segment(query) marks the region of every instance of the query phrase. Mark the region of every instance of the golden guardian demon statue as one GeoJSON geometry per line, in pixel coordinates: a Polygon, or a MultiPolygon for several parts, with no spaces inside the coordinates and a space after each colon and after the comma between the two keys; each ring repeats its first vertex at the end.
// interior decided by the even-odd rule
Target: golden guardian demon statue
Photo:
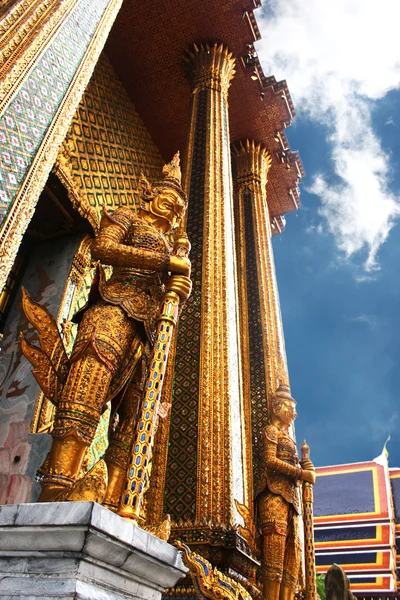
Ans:
{"type": "MultiPolygon", "coordinates": [[[[160,318],[175,324],[168,311],[172,306],[176,314],[179,301],[186,300],[191,291],[190,264],[186,253],[172,247],[166,237],[180,222],[186,210],[186,197],[181,187],[181,174],[178,154],[170,164],[164,166],[162,180],[151,186],[145,179],[141,179],[141,204],[138,212],[126,207],[117,208],[111,215],[104,211],[99,232],[92,245],[92,257],[105,265],[112,265],[114,271],[107,282],[102,267],[98,269],[99,277],[93,286],[87,306],[76,315],[79,326],[71,357],[67,357],[56,324],[48,312],[23,294],[23,306],[27,317],[38,331],[41,347],[33,346],[22,338],[22,350],[34,367],[34,373],[44,393],[56,406],[51,449],[42,471],[42,490],[39,501],[91,499],[78,479],[85,453],[93,440],[103,409],[111,401],[109,446],[104,457],[107,468],[107,488],[102,503],[113,510],[120,510],[122,493],[129,486],[126,479],[128,464],[139,447],[138,440],[146,433],[146,444],[141,444],[140,452],[148,452],[153,441],[157,419],[155,401],[159,401],[162,381],[153,401],[144,399],[144,392],[155,354],[156,335],[164,340],[160,318]],[[136,430],[142,413],[149,421],[141,435],[136,430]],[[141,405],[149,401],[148,410],[141,405]]],[[[167,361],[165,343],[158,353],[159,360],[167,361]]],[[[137,487],[141,489],[147,482],[139,472],[142,482],[137,487]]],[[[94,499],[99,500],[94,489],[94,499]]]]}
{"type": "Polygon", "coordinates": [[[301,513],[298,486],[300,481],[315,482],[315,474],[312,462],[308,461],[300,467],[295,443],[290,435],[289,430],[296,416],[295,403],[288,386],[281,383],[277,390],[270,423],[266,428],[264,434],[264,458],[265,470],[256,498],[259,522],[263,543],[262,573],[263,577],[263,596],[265,600],[293,600],[299,582],[301,563],[301,545],[299,517],[301,513]]]}

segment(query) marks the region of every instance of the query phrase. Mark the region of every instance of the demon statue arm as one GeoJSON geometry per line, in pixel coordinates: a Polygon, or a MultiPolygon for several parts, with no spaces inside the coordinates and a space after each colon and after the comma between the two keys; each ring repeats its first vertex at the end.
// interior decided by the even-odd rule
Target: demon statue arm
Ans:
{"type": "Polygon", "coordinates": [[[92,257],[98,260],[103,264],[125,267],[135,267],[139,269],[148,269],[158,271],[163,271],[169,266],[170,258],[170,253],[166,250],[162,252],[155,250],[146,249],[134,247],[125,243],[130,228],[135,226],[136,216],[131,209],[120,208],[111,215],[104,211],[101,221],[100,230],[93,243],[91,251],[92,257]]]}

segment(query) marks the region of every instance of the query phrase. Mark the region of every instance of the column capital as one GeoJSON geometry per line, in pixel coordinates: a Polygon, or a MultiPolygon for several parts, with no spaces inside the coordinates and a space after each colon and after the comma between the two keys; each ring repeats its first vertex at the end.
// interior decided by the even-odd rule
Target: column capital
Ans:
{"type": "Polygon", "coordinates": [[[215,43],[211,46],[206,43],[199,46],[195,45],[186,53],[185,60],[192,79],[193,90],[213,89],[221,92],[227,94],[231,82],[235,73],[235,60],[232,54],[228,48],[222,44],[215,43]]]}
{"type": "Polygon", "coordinates": [[[236,165],[237,173],[236,181],[239,189],[243,186],[248,186],[256,182],[265,187],[267,181],[267,177],[272,161],[271,156],[266,148],[252,140],[247,140],[240,142],[232,147],[232,154],[236,165]]]}

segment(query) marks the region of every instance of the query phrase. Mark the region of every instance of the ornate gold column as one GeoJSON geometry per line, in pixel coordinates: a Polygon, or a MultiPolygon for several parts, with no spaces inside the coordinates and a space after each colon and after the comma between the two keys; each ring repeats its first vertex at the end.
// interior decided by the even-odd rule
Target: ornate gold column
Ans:
{"type": "Polygon", "coordinates": [[[286,359],[271,237],[271,229],[266,187],[268,173],[271,163],[271,159],[266,149],[251,140],[247,140],[232,149],[235,160],[235,198],[237,227],[238,271],[240,302],[240,313],[243,390],[245,402],[245,433],[246,445],[253,448],[253,458],[248,459],[248,469],[253,465],[254,489],[257,489],[261,468],[261,433],[268,423],[269,407],[267,400],[275,393],[279,380],[288,384],[286,359]]]}
{"type": "Polygon", "coordinates": [[[178,536],[192,543],[211,540],[212,530],[219,527],[222,535],[213,538],[216,545],[225,545],[222,530],[237,523],[234,500],[244,501],[244,480],[242,454],[242,407],[239,362],[237,300],[234,237],[232,182],[229,137],[228,106],[228,92],[234,73],[234,59],[226,47],[216,44],[196,46],[188,53],[187,62],[192,82],[192,92],[189,137],[186,166],[186,187],[189,197],[187,232],[192,245],[191,256],[194,287],[193,292],[180,319],[176,357],[166,489],[165,510],[176,520],[183,519],[175,530],[178,536]]]}
{"type": "Polygon", "coordinates": [[[0,149],[2,153],[2,161],[0,165],[0,291],[3,286],[16,255],[24,232],[33,214],[38,198],[56,158],[59,147],[67,132],[69,125],[123,0],[45,0],[41,2],[34,0],[18,0],[8,8],[0,22],[0,149]]]}

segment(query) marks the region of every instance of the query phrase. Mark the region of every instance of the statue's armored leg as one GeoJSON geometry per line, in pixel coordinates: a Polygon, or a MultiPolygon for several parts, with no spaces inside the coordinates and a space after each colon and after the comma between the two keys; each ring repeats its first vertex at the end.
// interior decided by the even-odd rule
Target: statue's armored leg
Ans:
{"type": "Polygon", "coordinates": [[[52,433],[53,442],[49,455],[47,473],[43,476],[42,489],[39,501],[47,501],[56,500],[58,495],[67,489],[72,487],[78,476],[86,449],[93,441],[103,407],[107,400],[110,384],[133,340],[136,334],[134,321],[130,320],[121,308],[101,302],[88,310],[83,317],[71,358],[71,367],[57,409],[52,433]]]}
{"type": "Polygon", "coordinates": [[[293,600],[298,582],[300,573],[301,559],[301,547],[299,525],[299,517],[291,506],[289,510],[288,527],[288,532],[285,553],[283,574],[279,600],[293,600]]]}
{"type": "Polygon", "coordinates": [[[113,373],[93,356],[88,356],[73,363],[70,370],[60,403],[57,409],[52,435],[53,441],[49,457],[48,473],[42,479],[42,492],[38,501],[50,501],[65,488],[73,485],[80,470],[85,451],[92,441],[94,437],[100,417],[102,406],[106,399],[113,373]],[[83,394],[83,388],[87,388],[83,394]]]}
{"type": "Polygon", "coordinates": [[[260,496],[259,503],[260,522],[263,542],[262,573],[263,579],[263,596],[264,600],[279,600],[284,567],[286,541],[288,520],[289,504],[280,496],[267,491],[260,496]]]}
{"type": "Polygon", "coordinates": [[[106,495],[103,502],[103,505],[116,512],[118,508],[123,485],[126,477],[126,472],[131,448],[134,429],[141,398],[143,392],[140,385],[141,370],[139,367],[133,377],[133,378],[126,391],[120,409],[118,410],[119,418],[119,422],[114,432],[111,434],[109,446],[104,457],[107,466],[108,474],[108,485],[106,495]]]}

